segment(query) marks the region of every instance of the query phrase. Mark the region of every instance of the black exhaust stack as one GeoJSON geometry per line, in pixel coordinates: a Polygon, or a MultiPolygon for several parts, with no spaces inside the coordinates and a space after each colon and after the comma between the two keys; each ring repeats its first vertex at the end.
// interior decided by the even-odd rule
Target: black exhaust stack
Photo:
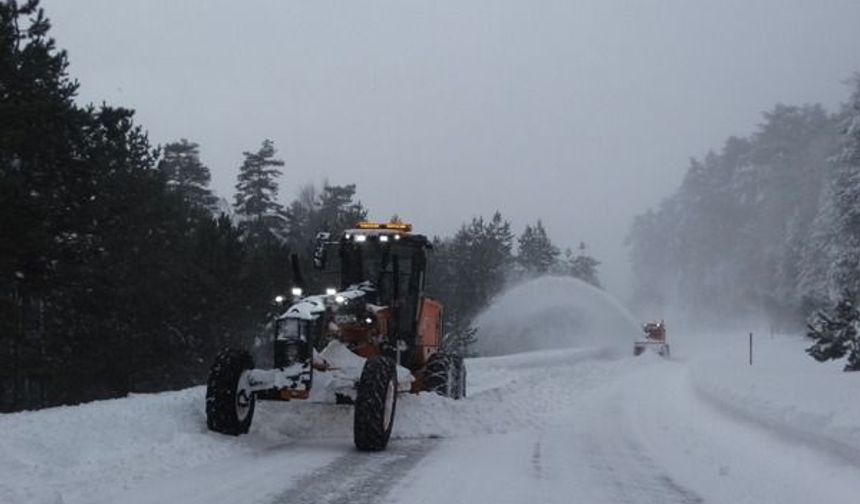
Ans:
{"type": "Polygon", "coordinates": [[[298,254],[292,253],[290,257],[293,279],[293,284],[298,287],[299,287],[304,291],[306,291],[306,286],[302,274],[299,262],[298,254]]]}

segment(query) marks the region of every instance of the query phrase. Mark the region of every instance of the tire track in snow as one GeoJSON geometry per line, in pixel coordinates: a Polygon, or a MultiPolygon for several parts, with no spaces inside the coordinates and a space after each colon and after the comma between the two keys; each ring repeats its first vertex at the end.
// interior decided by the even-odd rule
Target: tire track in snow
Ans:
{"type": "MultiPolygon", "coordinates": [[[[691,490],[679,484],[666,473],[654,473],[651,476],[658,485],[667,491],[667,495],[674,498],[663,502],[676,502],[679,504],[699,504],[704,502],[704,499],[691,490]]],[[[646,455],[644,449],[629,437],[625,441],[632,457],[638,461],[640,467],[654,468],[659,467],[655,461],[646,455]]]]}
{"type": "Polygon", "coordinates": [[[392,488],[424,458],[435,446],[438,441],[423,439],[421,440],[393,440],[386,451],[373,453],[352,451],[338,458],[331,463],[314,471],[295,482],[288,490],[284,491],[273,500],[271,504],[369,504],[381,502],[392,488]]]}
{"type": "Polygon", "coordinates": [[[677,483],[668,475],[636,445],[629,438],[618,444],[621,439],[611,440],[598,436],[584,435],[582,441],[584,459],[590,460],[589,469],[595,473],[593,482],[602,486],[613,503],[658,504],[700,504],[704,502],[703,498],[691,490],[677,483]]]}
{"type": "Polygon", "coordinates": [[[631,435],[625,423],[626,417],[624,410],[625,395],[616,393],[606,395],[603,402],[598,402],[597,413],[579,434],[586,459],[591,461],[591,467],[597,474],[598,480],[605,480],[612,488],[610,494],[613,503],[696,504],[704,503],[704,499],[696,493],[676,482],[645,450],[631,435]],[[592,422],[596,419],[615,428],[607,430],[592,422]]]}

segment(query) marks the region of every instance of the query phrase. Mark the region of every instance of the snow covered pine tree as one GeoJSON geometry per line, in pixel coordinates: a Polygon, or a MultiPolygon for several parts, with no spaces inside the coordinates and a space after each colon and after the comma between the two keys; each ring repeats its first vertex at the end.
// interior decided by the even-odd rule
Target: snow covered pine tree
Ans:
{"type": "Polygon", "coordinates": [[[848,358],[843,371],[860,371],[860,339],[858,335],[860,331],[860,314],[856,306],[856,297],[851,291],[846,291],[843,295],[842,299],[838,302],[832,315],[820,311],[815,314],[808,325],[807,335],[816,342],[806,351],[819,362],[843,358],[847,353],[848,358]]]}

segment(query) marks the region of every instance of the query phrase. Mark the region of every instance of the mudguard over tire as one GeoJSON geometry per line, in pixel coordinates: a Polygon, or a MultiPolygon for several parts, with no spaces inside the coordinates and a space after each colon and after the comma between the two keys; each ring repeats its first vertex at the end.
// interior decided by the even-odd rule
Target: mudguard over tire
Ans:
{"type": "Polygon", "coordinates": [[[371,357],[366,361],[358,384],[355,402],[354,423],[354,442],[357,449],[363,451],[380,451],[386,448],[392,431],[397,399],[397,376],[395,362],[387,357],[371,357]]]}
{"type": "Polygon", "coordinates": [[[218,356],[210,371],[207,387],[206,398],[206,408],[207,426],[209,430],[223,434],[236,436],[247,433],[251,424],[255,407],[255,399],[253,393],[243,389],[243,372],[254,368],[254,361],[248,352],[241,350],[231,350],[222,351],[218,356]]]}

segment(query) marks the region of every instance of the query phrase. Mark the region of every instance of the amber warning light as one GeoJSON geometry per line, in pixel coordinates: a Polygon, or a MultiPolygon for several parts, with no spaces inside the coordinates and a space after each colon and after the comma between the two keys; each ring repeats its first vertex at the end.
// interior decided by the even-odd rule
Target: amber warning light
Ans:
{"type": "Polygon", "coordinates": [[[380,223],[362,222],[358,224],[358,229],[373,230],[388,230],[404,232],[411,232],[412,228],[412,224],[400,223],[380,223]]]}

